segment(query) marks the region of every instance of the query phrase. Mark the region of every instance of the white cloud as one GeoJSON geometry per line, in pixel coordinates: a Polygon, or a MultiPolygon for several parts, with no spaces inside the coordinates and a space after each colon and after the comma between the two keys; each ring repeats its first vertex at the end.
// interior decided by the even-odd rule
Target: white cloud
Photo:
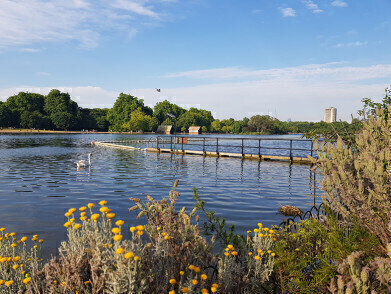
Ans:
{"type": "Polygon", "coordinates": [[[306,8],[310,10],[314,13],[320,13],[324,11],[318,7],[318,5],[311,0],[304,0],[303,3],[305,4],[306,8]]]}
{"type": "Polygon", "coordinates": [[[253,14],[260,14],[262,11],[258,9],[254,9],[250,12],[253,14]]]}
{"type": "Polygon", "coordinates": [[[356,114],[362,105],[361,100],[364,97],[384,98],[385,81],[391,80],[391,64],[383,64],[368,66],[347,66],[343,63],[327,63],[329,64],[307,65],[288,68],[280,68],[264,70],[252,70],[233,68],[215,69],[176,74],[170,76],[208,79],[215,74],[220,81],[188,87],[162,88],[158,95],[154,88],[130,90],[110,91],[94,86],[58,86],[40,88],[34,87],[23,87],[4,89],[0,89],[0,96],[3,101],[8,97],[21,91],[25,91],[46,94],[53,88],[70,93],[73,99],[82,107],[112,107],[120,91],[131,94],[144,99],[147,105],[152,106],[157,102],[167,99],[185,108],[198,107],[211,110],[216,118],[224,118],[231,117],[238,119],[251,116],[257,113],[264,114],[271,113],[281,120],[288,119],[318,121],[323,119],[323,109],[330,106],[338,107],[338,119],[350,120],[350,114],[356,114]]]}
{"type": "Polygon", "coordinates": [[[44,72],[37,72],[36,75],[41,76],[50,76],[50,73],[44,72]]]}
{"type": "Polygon", "coordinates": [[[100,38],[100,31],[121,30],[125,32],[135,30],[140,24],[144,17],[156,21],[161,20],[160,14],[151,3],[168,3],[167,0],[117,0],[113,1],[105,0],[54,0],[50,1],[40,0],[0,0],[0,48],[30,44],[46,41],[77,41],[81,47],[89,48],[97,46],[100,38]]]}
{"type": "Polygon", "coordinates": [[[174,73],[163,76],[166,78],[188,78],[202,80],[222,81],[251,80],[265,81],[272,80],[292,80],[296,81],[317,80],[326,80],[336,82],[345,82],[358,81],[375,78],[379,78],[391,76],[391,64],[382,64],[363,67],[355,67],[343,65],[344,63],[335,62],[333,63],[304,65],[300,66],[284,68],[264,69],[249,69],[236,67],[201,70],[174,73]]]}
{"type": "Polygon", "coordinates": [[[332,2],[331,5],[337,7],[346,7],[348,6],[347,2],[340,0],[336,0],[332,2]]]}
{"type": "Polygon", "coordinates": [[[280,8],[280,11],[283,17],[295,17],[296,15],[296,11],[292,8],[280,8]]]}
{"type": "Polygon", "coordinates": [[[334,47],[340,48],[345,47],[359,47],[367,45],[368,43],[367,41],[363,42],[359,41],[354,41],[356,42],[340,43],[336,44],[334,47]]]}
{"type": "Polygon", "coordinates": [[[22,48],[18,51],[22,52],[31,53],[36,53],[41,52],[41,49],[31,48],[22,48]]]}

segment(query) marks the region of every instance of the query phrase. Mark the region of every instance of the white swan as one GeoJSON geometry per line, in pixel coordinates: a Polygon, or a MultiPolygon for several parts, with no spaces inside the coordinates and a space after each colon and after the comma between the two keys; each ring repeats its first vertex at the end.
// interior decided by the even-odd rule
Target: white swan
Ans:
{"type": "Polygon", "coordinates": [[[80,168],[84,168],[90,166],[91,166],[91,153],[89,153],[88,156],[88,164],[84,161],[86,160],[81,160],[77,162],[76,163],[78,169],[80,168]]]}

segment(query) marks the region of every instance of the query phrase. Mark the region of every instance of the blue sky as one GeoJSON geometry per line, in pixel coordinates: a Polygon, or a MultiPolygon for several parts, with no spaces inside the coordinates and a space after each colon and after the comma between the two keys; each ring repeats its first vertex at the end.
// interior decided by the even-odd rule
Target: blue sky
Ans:
{"type": "Polygon", "coordinates": [[[391,1],[387,0],[290,0],[284,1],[268,0],[82,0],[0,0],[0,99],[4,101],[9,96],[20,91],[47,93],[53,87],[69,92],[80,105],[86,107],[111,107],[119,92],[127,92],[144,99],[146,104],[153,106],[156,102],[167,99],[187,108],[192,106],[210,109],[217,118],[233,117],[237,119],[256,114],[269,114],[283,120],[322,120],[324,107],[335,106],[338,110],[338,118],[346,120],[360,108],[362,97],[382,98],[385,89],[391,82],[391,23],[389,16],[391,1]],[[162,88],[158,94],[154,88],[162,88]]]}

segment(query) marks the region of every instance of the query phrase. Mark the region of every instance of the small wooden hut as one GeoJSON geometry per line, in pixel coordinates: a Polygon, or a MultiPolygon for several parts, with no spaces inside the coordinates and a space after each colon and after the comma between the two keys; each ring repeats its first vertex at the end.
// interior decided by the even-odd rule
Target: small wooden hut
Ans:
{"type": "Polygon", "coordinates": [[[190,126],[189,129],[189,134],[192,135],[196,135],[200,134],[201,127],[199,126],[190,126]]]}
{"type": "Polygon", "coordinates": [[[156,133],[159,134],[171,134],[172,125],[162,125],[158,126],[156,133]]]}

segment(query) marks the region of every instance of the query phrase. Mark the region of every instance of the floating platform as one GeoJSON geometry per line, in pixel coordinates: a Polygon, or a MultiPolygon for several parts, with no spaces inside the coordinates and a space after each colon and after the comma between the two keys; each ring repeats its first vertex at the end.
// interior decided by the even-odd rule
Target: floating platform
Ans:
{"type": "Polygon", "coordinates": [[[151,148],[149,147],[144,149],[131,146],[114,144],[105,142],[94,142],[95,145],[100,146],[113,148],[118,149],[135,151],[136,150],[141,150],[149,152],[158,153],[167,153],[179,155],[195,155],[207,157],[218,157],[235,158],[255,160],[266,161],[279,161],[296,163],[301,164],[312,164],[310,158],[298,157],[279,156],[269,155],[261,155],[261,156],[253,154],[230,153],[226,152],[206,152],[194,150],[164,149],[166,148],[151,148]]]}

